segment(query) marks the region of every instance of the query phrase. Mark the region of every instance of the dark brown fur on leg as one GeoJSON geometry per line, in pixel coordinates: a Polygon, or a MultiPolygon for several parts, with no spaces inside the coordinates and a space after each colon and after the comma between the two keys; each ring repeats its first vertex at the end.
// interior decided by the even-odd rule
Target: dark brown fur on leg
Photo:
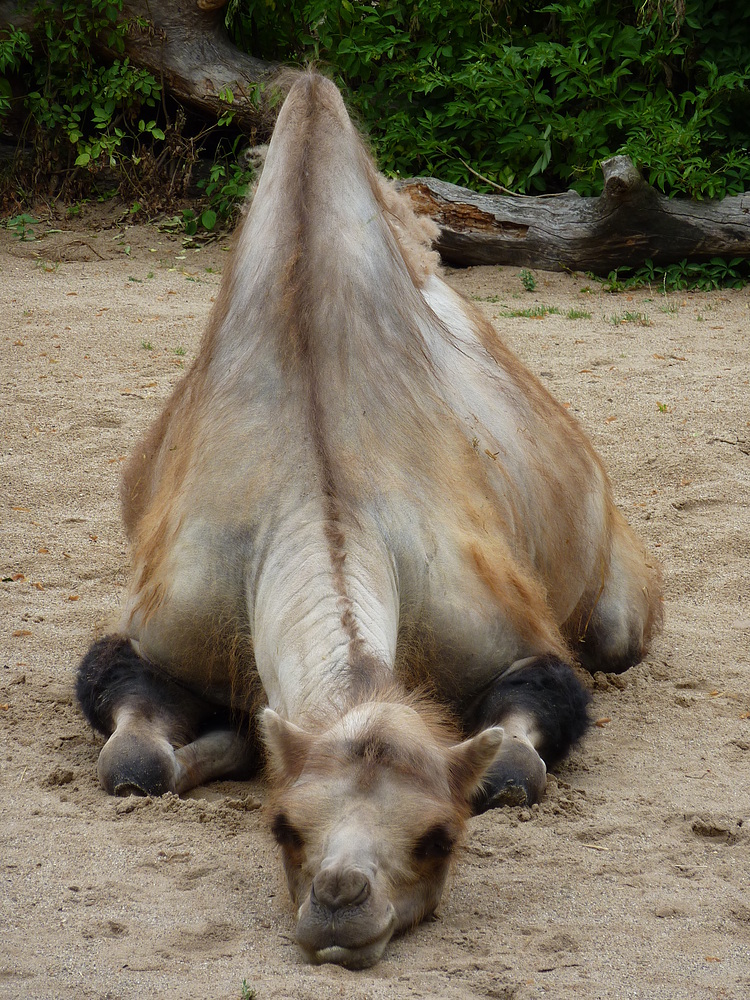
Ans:
{"type": "Polygon", "coordinates": [[[487,774],[484,788],[475,801],[475,811],[480,812],[499,805],[533,803],[543,794],[546,783],[546,767],[560,760],[585,732],[589,723],[587,707],[590,698],[570,666],[551,655],[531,658],[497,678],[475,701],[465,715],[467,731],[474,732],[495,725],[505,726],[506,735],[495,763],[487,774]]]}
{"type": "MultiPolygon", "coordinates": [[[[138,794],[158,795],[179,790],[182,768],[173,749],[189,745],[209,733],[240,733],[233,745],[238,746],[242,737],[247,740],[248,751],[241,758],[243,777],[253,772],[255,762],[249,730],[250,719],[232,720],[228,710],[212,705],[177,683],[139,655],[129,640],[120,636],[109,636],[93,644],[80,664],[76,684],[76,693],[84,714],[93,727],[109,738],[99,758],[99,774],[102,785],[112,795],[138,794]]],[[[238,768],[228,768],[225,773],[238,774],[238,768]]],[[[206,773],[214,774],[210,767],[206,773]]]]}

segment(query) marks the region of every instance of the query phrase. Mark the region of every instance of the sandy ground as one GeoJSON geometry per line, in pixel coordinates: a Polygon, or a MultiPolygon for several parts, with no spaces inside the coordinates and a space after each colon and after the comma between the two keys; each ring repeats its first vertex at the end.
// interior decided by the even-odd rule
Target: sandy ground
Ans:
{"type": "Polygon", "coordinates": [[[587,428],[610,470],[619,503],[664,565],[666,625],[647,660],[620,678],[596,677],[591,733],[551,781],[545,802],[531,810],[498,810],[474,820],[437,918],[392,943],[378,967],[364,972],[304,965],[291,939],[292,918],[278,858],[262,819],[263,785],[219,782],[182,800],[113,800],[98,788],[95,765],[100,745],[70,697],[77,660],[117,607],[129,564],[117,500],[120,464],[193,355],[228,255],[222,242],[193,251],[153,227],[64,232],[26,243],[0,231],[1,492],[0,861],[0,998],[239,1000],[243,992],[263,1000],[286,998],[542,998],[745,998],[750,996],[750,609],[748,599],[750,424],[750,292],[663,294],[661,288],[613,295],[587,277],[536,274],[537,289],[525,292],[516,269],[478,268],[450,275],[456,286],[482,302],[509,342],[587,428]],[[536,305],[558,310],[535,319],[509,315],[536,305]]]}

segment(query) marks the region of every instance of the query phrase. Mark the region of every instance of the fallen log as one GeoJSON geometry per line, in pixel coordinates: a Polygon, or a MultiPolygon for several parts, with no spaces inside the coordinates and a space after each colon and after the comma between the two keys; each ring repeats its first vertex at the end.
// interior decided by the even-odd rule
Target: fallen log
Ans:
{"type": "MultiPolygon", "coordinates": [[[[217,120],[228,111],[232,112],[234,125],[249,135],[264,138],[272,129],[275,115],[257,95],[256,85],[270,80],[279,67],[246,54],[233,44],[224,26],[223,3],[215,0],[123,0],[122,16],[130,25],[125,41],[125,55],[135,64],[150,71],[177,101],[193,107],[209,119],[217,120]]],[[[109,56],[122,58],[122,54],[104,50],[109,56]]]]}
{"type": "Polygon", "coordinates": [[[750,258],[750,193],[705,202],[668,198],[649,186],[629,158],[619,155],[603,162],[604,190],[600,197],[582,197],[573,191],[554,196],[486,195],[431,178],[416,178],[403,181],[399,187],[410,196],[417,210],[428,214],[441,226],[436,248],[445,262],[454,266],[494,264],[534,267],[545,270],[583,270],[604,276],[619,267],[640,267],[648,259],[661,266],[682,261],[705,262],[713,257],[750,258]]]}

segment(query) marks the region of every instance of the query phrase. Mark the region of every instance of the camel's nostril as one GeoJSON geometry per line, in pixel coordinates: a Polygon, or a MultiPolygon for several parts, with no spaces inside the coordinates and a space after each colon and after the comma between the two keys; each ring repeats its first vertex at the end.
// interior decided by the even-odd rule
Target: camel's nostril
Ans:
{"type": "Polygon", "coordinates": [[[355,868],[340,869],[331,868],[322,870],[314,879],[311,891],[311,898],[314,903],[331,911],[335,911],[348,906],[360,906],[366,901],[370,894],[371,886],[369,878],[361,871],[355,868]]]}

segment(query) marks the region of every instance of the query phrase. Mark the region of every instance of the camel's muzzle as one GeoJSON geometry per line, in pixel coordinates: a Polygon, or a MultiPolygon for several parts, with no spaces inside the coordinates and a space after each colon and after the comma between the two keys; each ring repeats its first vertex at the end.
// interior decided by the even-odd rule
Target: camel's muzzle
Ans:
{"type": "Polygon", "coordinates": [[[377,892],[370,877],[357,867],[333,868],[322,869],[315,878],[309,895],[298,911],[297,941],[308,959],[315,963],[336,963],[351,968],[365,968],[377,962],[394,932],[397,922],[394,908],[388,899],[377,892]]]}

